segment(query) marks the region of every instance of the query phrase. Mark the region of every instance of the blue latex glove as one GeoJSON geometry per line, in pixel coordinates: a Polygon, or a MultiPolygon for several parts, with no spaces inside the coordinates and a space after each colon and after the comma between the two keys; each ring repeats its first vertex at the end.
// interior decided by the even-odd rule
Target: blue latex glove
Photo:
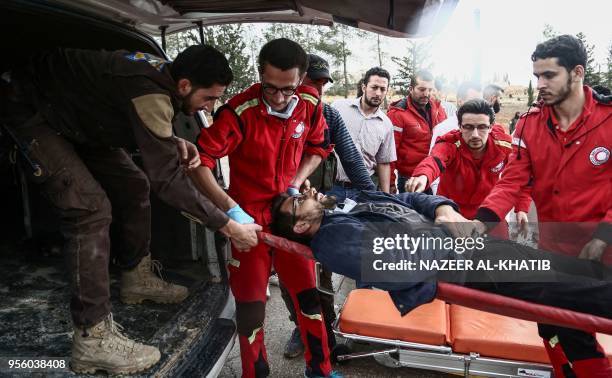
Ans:
{"type": "Polygon", "coordinates": [[[232,208],[225,213],[233,220],[241,224],[249,224],[254,223],[254,218],[253,218],[249,215],[238,205],[237,205],[232,208]]]}
{"type": "Polygon", "coordinates": [[[290,185],[287,189],[286,193],[287,192],[290,196],[299,196],[300,194],[299,189],[294,186],[290,185]]]}

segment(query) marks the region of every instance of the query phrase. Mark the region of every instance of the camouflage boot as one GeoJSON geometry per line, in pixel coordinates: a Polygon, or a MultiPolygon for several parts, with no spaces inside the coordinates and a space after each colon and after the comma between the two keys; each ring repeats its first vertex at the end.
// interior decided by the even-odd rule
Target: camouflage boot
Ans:
{"type": "Polygon", "coordinates": [[[151,260],[150,255],[146,255],[134,269],[122,273],[120,292],[120,298],[122,302],[130,304],[140,303],[144,300],[150,300],[157,303],[178,303],[183,301],[189,295],[187,287],[170,283],[165,281],[154,273],[155,269],[161,276],[161,264],[155,260],[151,260]]]}
{"type": "Polygon", "coordinates": [[[107,318],[90,328],[74,328],[71,367],[74,372],[82,374],[92,374],[99,370],[103,370],[110,374],[131,374],[141,372],[148,369],[160,360],[160,352],[156,347],[144,345],[129,339],[121,333],[122,327],[113,321],[112,313],[107,318]]]}

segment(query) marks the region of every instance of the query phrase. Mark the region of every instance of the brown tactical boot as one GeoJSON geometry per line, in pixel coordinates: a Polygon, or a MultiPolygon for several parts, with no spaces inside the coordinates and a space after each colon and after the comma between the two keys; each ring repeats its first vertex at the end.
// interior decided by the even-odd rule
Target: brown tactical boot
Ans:
{"type": "Polygon", "coordinates": [[[150,255],[146,255],[134,269],[122,273],[120,292],[120,298],[122,302],[130,304],[140,303],[144,300],[150,300],[157,303],[178,303],[183,301],[189,294],[188,289],[183,286],[170,283],[165,281],[154,273],[154,269],[161,275],[161,263],[155,260],[151,260],[150,255]]]}
{"type": "Polygon", "coordinates": [[[107,318],[94,326],[86,329],[74,327],[71,367],[74,372],[82,374],[92,374],[99,370],[103,370],[110,374],[131,374],[140,372],[148,369],[160,360],[160,352],[156,347],[144,345],[129,339],[121,333],[122,327],[113,321],[112,313],[107,318]]]}

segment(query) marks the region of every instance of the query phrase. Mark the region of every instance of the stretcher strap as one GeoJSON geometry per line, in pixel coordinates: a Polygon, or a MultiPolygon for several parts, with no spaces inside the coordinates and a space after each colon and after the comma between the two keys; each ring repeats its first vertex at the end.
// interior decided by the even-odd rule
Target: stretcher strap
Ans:
{"type": "MultiPolygon", "coordinates": [[[[446,302],[501,315],[531,321],[572,328],[594,333],[598,332],[612,335],[612,320],[592,315],[555,307],[533,303],[505,296],[499,295],[444,282],[439,282],[436,298],[446,302]]],[[[301,244],[263,232],[258,232],[260,240],[273,247],[290,252],[297,253],[307,258],[314,259],[312,252],[309,248],[301,244]]]]}

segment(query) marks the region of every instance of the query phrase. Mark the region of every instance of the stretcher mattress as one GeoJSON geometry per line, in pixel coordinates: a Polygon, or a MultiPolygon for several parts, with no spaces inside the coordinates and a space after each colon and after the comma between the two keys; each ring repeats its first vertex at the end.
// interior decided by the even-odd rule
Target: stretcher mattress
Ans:
{"type": "Polygon", "coordinates": [[[386,291],[363,289],[357,289],[350,292],[341,313],[341,320],[339,325],[341,332],[381,338],[413,342],[434,345],[446,345],[447,323],[447,311],[445,302],[437,300],[419,307],[402,317],[386,291]]]}
{"type": "MultiPolygon", "coordinates": [[[[349,294],[340,316],[339,328],[341,332],[373,337],[433,345],[451,345],[454,352],[466,354],[474,352],[487,357],[542,363],[550,363],[538,333],[536,323],[472,309],[457,305],[448,305],[439,300],[420,306],[403,317],[400,315],[387,292],[367,289],[356,289],[349,294]]],[[[612,336],[608,335],[598,334],[597,338],[612,359],[612,336]]]]}

